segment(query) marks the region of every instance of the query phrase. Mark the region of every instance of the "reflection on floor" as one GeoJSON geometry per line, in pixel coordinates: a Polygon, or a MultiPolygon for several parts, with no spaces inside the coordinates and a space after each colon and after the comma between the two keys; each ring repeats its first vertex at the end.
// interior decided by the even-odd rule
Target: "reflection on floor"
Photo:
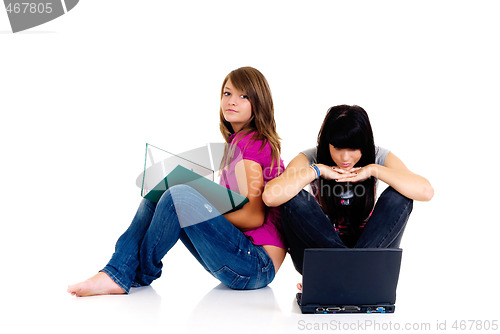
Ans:
{"type": "MultiPolygon", "coordinates": [[[[35,282],[35,289],[9,289],[4,287],[2,303],[7,309],[2,315],[3,320],[1,326],[9,329],[1,333],[51,332],[92,333],[135,333],[153,331],[157,333],[297,333],[311,332],[318,333],[346,330],[350,332],[384,332],[407,326],[425,331],[428,326],[433,331],[446,322],[446,329],[438,332],[451,331],[454,320],[467,319],[474,315],[474,309],[460,309],[461,302],[467,300],[469,305],[476,303],[480,304],[495,277],[483,277],[484,285],[476,286],[474,290],[459,287],[464,285],[446,277],[454,277],[453,269],[448,269],[439,261],[429,261],[431,252],[424,253],[413,245],[404,252],[395,314],[347,315],[302,315],[295,301],[296,285],[302,278],[295,270],[288,256],[274,281],[266,288],[249,291],[234,291],[222,285],[202,268],[192,257],[186,249],[179,244],[166,256],[163,274],[152,286],[132,289],[129,295],[76,298],[65,292],[67,285],[92,276],[96,264],[79,262],[79,267],[70,268],[72,253],[53,258],[52,268],[44,268],[44,261],[33,261],[32,271],[36,274],[17,277],[18,286],[32,287],[35,282]],[[36,275],[37,269],[39,273],[60,272],[59,263],[64,263],[71,269],[58,276],[44,274],[36,275]],[[447,306],[443,307],[443,299],[447,306]]],[[[495,315],[487,308],[475,317],[493,320],[495,315]]]]}

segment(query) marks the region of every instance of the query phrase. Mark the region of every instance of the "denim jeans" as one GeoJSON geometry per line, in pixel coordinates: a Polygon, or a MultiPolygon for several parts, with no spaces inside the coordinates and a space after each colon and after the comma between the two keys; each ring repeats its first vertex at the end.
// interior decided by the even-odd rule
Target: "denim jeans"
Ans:
{"type": "MultiPolygon", "coordinates": [[[[343,243],[327,215],[322,210],[314,196],[303,190],[293,198],[281,206],[282,217],[282,224],[287,246],[297,272],[302,273],[304,248],[346,248],[347,246],[343,243]]],[[[405,227],[413,207],[413,200],[406,198],[391,187],[388,187],[380,196],[371,215],[354,247],[359,248],[398,248],[400,244],[405,227]]]]}
{"type": "Polygon", "coordinates": [[[274,279],[275,271],[272,261],[262,246],[256,246],[238,229],[226,219],[201,195],[191,187],[184,185],[178,185],[168,189],[156,203],[143,199],[130,226],[116,243],[115,251],[107,265],[102,271],[109,275],[116,283],[128,293],[131,287],[145,286],[161,276],[162,268],[162,259],[173,246],[180,239],[202,266],[225,285],[234,289],[255,289],[264,287],[274,279]]]}

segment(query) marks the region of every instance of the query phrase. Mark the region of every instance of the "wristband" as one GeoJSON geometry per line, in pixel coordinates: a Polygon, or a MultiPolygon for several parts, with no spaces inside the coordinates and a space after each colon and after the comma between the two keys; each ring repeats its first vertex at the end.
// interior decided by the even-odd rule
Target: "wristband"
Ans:
{"type": "Polygon", "coordinates": [[[310,167],[314,169],[316,171],[317,177],[314,179],[318,179],[320,176],[320,172],[319,167],[315,164],[311,164],[310,167]]]}

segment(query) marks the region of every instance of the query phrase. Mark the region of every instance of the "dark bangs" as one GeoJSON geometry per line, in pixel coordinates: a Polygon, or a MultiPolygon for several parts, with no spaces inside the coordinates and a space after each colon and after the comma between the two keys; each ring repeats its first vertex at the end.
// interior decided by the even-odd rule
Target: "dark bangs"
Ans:
{"type": "Polygon", "coordinates": [[[335,121],[337,122],[331,122],[334,123],[330,125],[328,142],[336,148],[341,149],[363,149],[366,145],[366,136],[363,130],[359,124],[352,119],[345,117],[341,117],[335,121]]]}
{"type": "Polygon", "coordinates": [[[356,166],[365,166],[375,162],[375,149],[372,128],[367,114],[365,110],[358,106],[340,105],[330,108],[324,121],[318,136],[317,155],[318,153],[318,162],[329,165],[333,165],[329,150],[329,144],[338,149],[357,149],[361,150],[362,155],[361,159],[356,166]]]}

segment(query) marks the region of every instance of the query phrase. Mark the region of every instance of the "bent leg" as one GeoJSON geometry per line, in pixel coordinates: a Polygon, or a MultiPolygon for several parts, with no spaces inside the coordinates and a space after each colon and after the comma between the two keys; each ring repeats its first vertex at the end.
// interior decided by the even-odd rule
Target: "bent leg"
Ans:
{"type": "Polygon", "coordinates": [[[139,248],[151,221],[155,208],[155,204],[143,199],[128,229],[121,235],[116,244],[114,253],[106,267],[94,276],[83,282],[68,286],[68,292],[77,296],[87,296],[107,294],[119,294],[128,293],[130,286],[127,277],[133,276],[139,263],[138,256],[139,248]]]}
{"type": "Polygon", "coordinates": [[[355,248],[398,248],[400,244],[403,234],[405,228],[413,207],[413,200],[402,195],[391,187],[388,187],[381,195],[376,204],[374,210],[361,235],[356,244],[355,248]]]}
{"type": "Polygon", "coordinates": [[[228,287],[235,289],[256,289],[266,286],[273,280],[275,273],[274,266],[271,259],[262,246],[256,246],[238,229],[225,218],[200,194],[194,189],[185,186],[184,191],[190,194],[189,200],[176,200],[176,210],[186,238],[181,234],[181,239],[189,250],[210,273],[228,287]]]}
{"type": "Polygon", "coordinates": [[[286,242],[295,267],[298,272],[302,273],[304,250],[308,248],[344,248],[346,247],[335,230],[329,219],[324,213],[312,194],[302,190],[293,198],[281,206],[282,221],[282,225],[286,242]]]}
{"type": "Polygon", "coordinates": [[[128,293],[132,286],[138,286],[149,285],[155,279],[161,276],[161,259],[166,253],[176,242],[179,238],[180,229],[174,206],[172,204],[172,197],[170,193],[171,189],[168,189],[156,204],[147,200],[143,200],[131,226],[120,238],[117,243],[116,250],[112,258],[106,267],[101,271],[108,275],[122,288],[128,293]]]}
{"type": "Polygon", "coordinates": [[[262,246],[256,246],[239,230],[221,216],[221,218],[216,218],[209,221],[194,225],[189,226],[184,229],[186,233],[206,267],[212,275],[221,281],[225,285],[233,289],[258,289],[266,286],[274,279],[275,273],[273,262],[262,246]]]}
{"type": "Polygon", "coordinates": [[[180,199],[189,200],[189,195],[182,190],[182,186],[173,186],[166,191],[161,197],[157,204],[150,226],[145,235],[139,251],[139,265],[136,271],[132,286],[141,286],[150,285],[153,281],[161,276],[163,264],[162,259],[167,253],[176,243],[179,239],[181,232],[178,216],[176,209],[177,203],[180,199]]]}

